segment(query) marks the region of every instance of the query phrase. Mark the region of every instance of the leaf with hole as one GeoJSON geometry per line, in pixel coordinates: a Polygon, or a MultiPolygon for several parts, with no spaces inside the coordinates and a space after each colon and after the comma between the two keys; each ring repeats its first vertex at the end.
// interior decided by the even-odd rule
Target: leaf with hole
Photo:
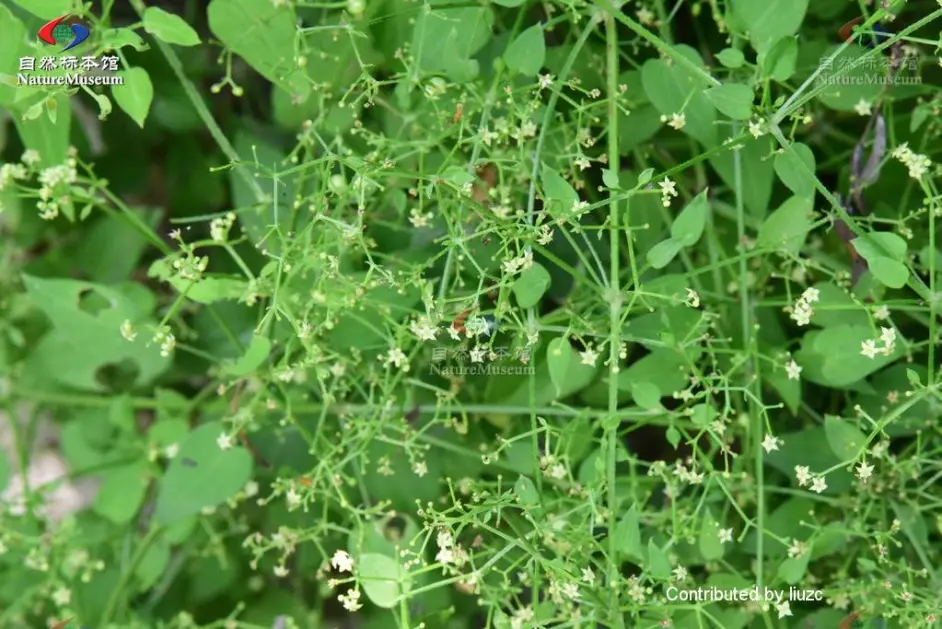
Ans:
{"type": "Polygon", "coordinates": [[[107,392],[107,386],[99,379],[100,371],[109,365],[128,365],[136,374],[131,384],[141,385],[151,382],[169,366],[171,360],[160,355],[160,349],[144,331],[154,324],[151,315],[155,304],[153,295],[139,284],[105,285],[66,279],[49,279],[24,275],[23,280],[33,304],[49,318],[52,328],[38,343],[29,358],[27,366],[30,372],[35,372],[44,382],[50,379],[64,385],[87,391],[107,392]],[[130,341],[122,336],[120,330],[125,321],[142,330],[130,341]]]}

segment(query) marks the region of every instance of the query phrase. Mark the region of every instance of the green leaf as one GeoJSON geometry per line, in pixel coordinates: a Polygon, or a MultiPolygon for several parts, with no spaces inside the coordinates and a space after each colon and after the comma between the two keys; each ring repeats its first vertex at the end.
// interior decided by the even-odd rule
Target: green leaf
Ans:
{"type": "Polygon", "coordinates": [[[759,2],[752,0],[732,0],[732,11],[736,24],[746,31],[754,48],[759,52],[766,51],[778,38],[794,35],[802,24],[810,0],[770,0],[759,2]]]}
{"type": "Polygon", "coordinates": [[[806,573],[811,555],[810,549],[797,558],[787,557],[779,566],[777,574],[779,578],[789,585],[794,585],[800,582],[806,573]]]}
{"type": "Polygon", "coordinates": [[[774,168],[776,173],[781,180],[794,194],[804,196],[813,197],[815,190],[815,177],[816,161],[812,150],[806,145],[802,143],[794,143],[785,148],[782,153],[777,154],[774,160],[774,168]]]}
{"type": "Polygon", "coordinates": [[[659,243],[650,249],[647,254],[647,262],[655,269],[660,269],[665,267],[676,257],[683,245],[672,237],[659,243]]]}
{"type": "Polygon", "coordinates": [[[797,39],[791,35],[779,39],[765,52],[759,54],[757,60],[764,73],[776,81],[783,82],[787,80],[794,74],[797,62],[798,48],[797,39]]]}
{"type": "Polygon", "coordinates": [[[521,504],[528,507],[535,506],[540,504],[540,496],[534,483],[529,477],[522,475],[518,477],[514,486],[514,490],[521,504]]]}
{"type": "MultiPolygon", "coordinates": [[[[669,64],[664,59],[648,59],[641,68],[643,90],[651,103],[661,115],[669,116],[675,113],[684,112],[686,123],[682,130],[705,146],[712,147],[717,143],[716,113],[715,108],[702,91],[710,85],[701,75],[676,62],[669,64]]],[[[684,44],[675,45],[676,52],[686,57],[697,66],[704,67],[703,61],[699,53],[693,48],[684,44]]]]}
{"type": "Polygon", "coordinates": [[[197,46],[201,41],[196,31],[179,16],[156,7],[148,7],[143,14],[143,24],[145,31],[167,43],[183,46],[197,46]]]}
{"type": "Polygon", "coordinates": [[[542,24],[536,24],[519,34],[516,38],[508,47],[504,55],[507,66],[512,70],[525,76],[534,76],[538,75],[545,62],[546,50],[542,24]]]}
{"type": "Polygon", "coordinates": [[[648,551],[647,564],[644,566],[651,576],[657,579],[668,579],[671,575],[671,566],[667,553],[655,543],[652,537],[648,542],[648,551]]]}
{"type": "MultiPolygon", "coordinates": [[[[25,50],[26,30],[22,22],[4,5],[0,3],[0,31],[3,35],[0,39],[0,59],[7,65],[3,66],[12,70],[14,64],[19,57],[27,54],[25,50]]],[[[18,87],[14,84],[9,85],[4,81],[0,81],[0,103],[8,107],[13,104],[16,99],[18,87]]]]}
{"type": "Polygon", "coordinates": [[[364,553],[357,558],[357,572],[367,598],[379,607],[388,609],[396,606],[401,596],[408,594],[411,587],[411,578],[406,568],[396,560],[383,554],[373,553],[364,553]]]}
{"type": "Polygon", "coordinates": [[[676,450],[682,438],[680,431],[674,426],[670,426],[666,432],[666,438],[669,444],[676,450]]]}
{"type": "Polygon", "coordinates": [[[170,365],[170,359],[160,356],[160,350],[142,330],[132,342],[123,338],[119,330],[126,319],[143,330],[152,325],[151,313],[154,307],[154,297],[139,284],[110,286],[65,279],[47,279],[24,275],[23,280],[31,300],[51,321],[53,329],[40,339],[29,359],[29,368],[42,374],[44,382],[51,379],[65,385],[86,391],[106,391],[107,387],[97,377],[100,368],[130,362],[137,371],[133,384],[142,385],[150,382],[170,365]],[[102,306],[94,309],[87,305],[94,300],[102,306]],[[69,361],[63,361],[62,356],[69,356],[69,361]]]}
{"type": "Polygon", "coordinates": [[[905,264],[885,256],[879,256],[868,261],[870,270],[874,277],[887,287],[896,289],[904,287],[907,283],[909,278],[909,271],[905,264]]]}
{"type": "Polygon", "coordinates": [[[725,553],[725,549],[719,538],[719,528],[711,513],[707,511],[703,520],[698,541],[698,545],[701,555],[708,561],[714,561],[723,557],[725,553]]]}
{"type": "Polygon", "coordinates": [[[140,561],[135,570],[135,574],[140,582],[140,587],[145,590],[153,586],[164,573],[171,557],[171,549],[166,540],[159,539],[149,546],[140,561]]]}
{"type": "Polygon", "coordinates": [[[264,77],[302,101],[306,100],[310,92],[309,81],[305,72],[297,68],[295,51],[297,28],[297,17],[290,6],[277,5],[269,0],[212,0],[207,9],[209,27],[213,34],[230,50],[244,59],[247,63],[264,77]]]}
{"type": "Polygon", "coordinates": [[[871,232],[867,234],[867,238],[861,237],[854,238],[851,243],[863,258],[870,261],[880,257],[887,256],[899,262],[905,262],[908,248],[907,242],[900,236],[891,232],[871,232]]]}
{"type": "Polygon", "coordinates": [[[28,120],[16,115],[12,117],[15,126],[26,148],[36,150],[40,156],[39,167],[46,168],[62,164],[66,160],[70,144],[70,139],[72,116],[67,95],[61,94],[53,98],[53,102],[57,103],[57,108],[61,113],[53,123],[47,116],[42,116],[28,120]]]}
{"type": "Polygon", "coordinates": [[[753,90],[746,85],[729,83],[710,88],[706,92],[706,96],[720,112],[735,120],[748,120],[752,114],[752,105],[754,98],[753,90]]]}
{"type": "Polygon", "coordinates": [[[849,420],[833,416],[826,416],[824,426],[828,444],[840,461],[845,462],[855,460],[866,442],[866,436],[849,420]]]}
{"type": "Polygon", "coordinates": [[[187,298],[197,303],[208,304],[226,300],[236,300],[242,297],[248,287],[246,281],[240,277],[204,277],[196,281],[184,279],[172,270],[169,257],[154,261],[148,271],[148,277],[156,277],[168,282],[180,293],[185,293],[187,298]]]}
{"type": "Polygon", "coordinates": [[[154,518],[157,525],[167,525],[198,514],[204,509],[219,506],[234,496],[245,486],[252,474],[252,458],[248,451],[240,447],[234,447],[223,451],[216,441],[225,430],[221,422],[211,422],[197,427],[180,446],[178,454],[171,462],[159,485],[154,518]]]}
{"type": "Polygon", "coordinates": [[[649,410],[661,408],[660,398],[662,397],[660,391],[657,386],[649,382],[632,382],[631,389],[632,397],[639,406],[644,409],[649,410]]]}
{"type": "Polygon", "coordinates": [[[802,378],[811,382],[835,388],[847,388],[892,362],[896,358],[878,353],[873,359],[860,355],[861,342],[873,338],[872,329],[869,324],[860,325],[836,324],[823,329],[809,332],[804,335],[800,351],[795,354],[795,360],[803,367],[802,378]]]}
{"type": "Polygon", "coordinates": [[[772,160],[767,158],[776,142],[768,134],[757,138],[748,137],[741,142],[742,148],[735,151],[729,150],[723,151],[710,157],[709,162],[729,189],[741,189],[746,208],[756,217],[760,219],[764,218],[769,208],[775,178],[772,160]],[[741,176],[736,180],[736,160],[741,164],[741,176]]]}
{"type": "Polygon", "coordinates": [[[603,184],[608,188],[616,190],[620,189],[620,178],[617,171],[610,169],[602,169],[602,174],[603,184]]]}
{"type": "Polygon", "coordinates": [[[243,355],[236,361],[231,364],[225,366],[221,371],[222,375],[230,377],[241,377],[246,376],[256,371],[269,355],[271,348],[271,342],[268,337],[256,334],[252,338],[251,342],[243,355]]]}
{"type": "Polygon", "coordinates": [[[411,49],[417,61],[420,70],[431,73],[444,72],[451,80],[462,83],[472,80],[479,74],[479,63],[473,57],[490,40],[494,17],[493,11],[487,7],[436,8],[431,11],[422,11],[416,19],[411,49]]]}
{"type": "Polygon", "coordinates": [[[708,189],[704,189],[688,204],[674,220],[671,226],[671,237],[683,247],[689,247],[697,243],[702,235],[706,222],[708,206],[707,197],[708,189]]]}
{"type": "Polygon", "coordinates": [[[102,474],[102,483],[93,505],[94,511],[100,515],[117,524],[124,524],[131,521],[143,502],[148,486],[147,478],[148,474],[148,468],[144,463],[140,462],[129,465],[110,469],[102,474]]]}
{"type": "Polygon", "coordinates": [[[577,362],[577,356],[571,345],[567,336],[562,336],[551,340],[548,345],[546,357],[550,378],[558,393],[563,389],[564,385],[574,368],[577,362]]]}
{"type": "Polygon", "coordinates": [[[548,213],[555,217],[560,217],[569,213],[573,206],[579,199],[578,193],[557,171],[549,167],[544,163],[542,169],[542,180],[545,198],[549,203],[548,213]]]}
{"type": "Polygon", "coordinates": [[[643,560],[643,547],[641,542],[640,521],[637,505],[633,504],[631,507],[619,521],[615,527],[616,545],[619,552],[636,560],[643,560]]]}
{"type": "Polygon", "coordinates": [[[526,0],[492,0],[495,4],[506,7],[517,7],[522,5],[526,0]]]}
{"type": "Polygon", "coordinates": [[[136,67],[118,73],[124,80],[123,84],[112,85],[112,92],[115,102],[143,129],[153,98],[154,92],[152,83],[147,71],[142,68],[136,67]]]}
{"type": "MultiPolygon", "coordinates": [[[[15,3],[27,11],[45,20],[49,20],[60,17],[68,13],[72,8],[72,0],[14,0],[15,3]]],[[[5,32],[3,36],[8,36],[5,32]]]]}
{"type": "Polygon", "coordinates": [[[516,297],[518,305],[522,308],[531,308],[537,305],[544,294],[551,284],[551,277],[549,273],[543,266],[538,263],[533,263],[530,267],[522,271],[513,284],[513,292],[516,297]]]}
{"type": "Polygon", "coordinates": [[[804,244],[807,234],[813,229],[813,203],[811,197],[795,195],[789,198],[778,208],[771,213],[763,223],[759,230],[756,243],[756,247],[788,252],[794,254],[798,253],[804,244]]]}
{"type": "Polygon", "coordinates": [[[820,54],[820,59],[827,59],[839,49],[844,48],[822,71],[815,80],[818,86],[823,87],[816,97],[829,108],[840,111],[852,111],[861,100],[871,103],[875,102],[884,87],[875,75],[870,63],[864,62],[854,66],[860,58],[871,53],[867,49],[857,44],[834,44],[820,54]],[[840,73],[840,78],[833,76],[840,73]]]}
{"type": "Polygon", "coordinates": [[[740,50],[732,48],[725,48],[716,55],[717,58],[724,67],[731,69],[736,69],[742,66],[745,62],[745,58],[743,54],[740,50]]]}

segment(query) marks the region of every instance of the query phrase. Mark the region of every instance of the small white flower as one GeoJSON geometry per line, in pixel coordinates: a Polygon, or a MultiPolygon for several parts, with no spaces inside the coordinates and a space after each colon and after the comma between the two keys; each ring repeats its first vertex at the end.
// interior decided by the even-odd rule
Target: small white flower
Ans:
{"type": "Polygon", "coordinates": [[[863,116],[868,116],[872,115],[872,108],[871,103],[862,98],[861,98],[854,107],[854,109],[858,115],[863,116]]]}
{"type": "Polygon", "coordinates": [[[676,189],[676,183],[668,178],[666,178],[658,182],[661,191],[662,203],[664,207],[669,207],[671,197],[677,197],[679,194],[676,189]]]}
{"type": "Polygon", "coordinates": [[[591,349],[587,349],[583,352],[581,352],[581,364],[591,366],[595,366],[598,357],[598,353],[591,349]]]}
{"type": "Polygon", "coordinates": [[[167,446],[164,451],[166,458],[171,459],[175,458],[179,451],[179,446],[176,442],[167,446]]]}
{"type": "Polygon", "coordinates": [[[289,511],[294,509],[301,505],[302,499],[301,495],[292,487],[286,492],[286,498],[287,506],[289,511]]]}
{"type": "Polygon", "coordinates": [[[653,25],[655,18],[655,14],[646,7],[643,7],[635,13],[637,17],[639,22],[644,25],[649,26],[653,25]]]}
{"type": "Polygon", "coordinates": [[[809,481],[811,477],[810,471],[807,466],[796,466],[794,468],[797,480],[799,486],[805,486],[809,481]]]}
{"type": "Polygon", "coordinates": [[[888,307],[885,305],[881,305],[874,311],[873,315],[875,319],[880,320],[885,320],[889,318],[890,314],[888,307]]]}
{"type": "Polygon", "coordinates": [[[331,565],[340,572],[352,572],[354,562],[351,556],[346,552],[342,550],[337,550],[331,559],[331,565]]]}
{"type": "Polygon", "coordinates": [[[686,122],[686,118],[684,113],[680,112],[671,114],[669,118],[665,117],[663,119],[668,125],[676,130],[680,130],[684,128],[686,122]]]}
{"type": "Polygon", "coordinates": [[[590,584],[595,582],[596,577],[594,573],[591,568],[586,567],[582,569],[582,578],[585,582],[590,584]]]}
{"type": "Polygon", "coordinates": [[[749,133],[755,138],[757,139],[763,135],[762,125],[762,121],[750,121],[748,129],[749,133]]]}
{"type": "Polygon", "coordinates": [[[766,434],[765,438],[763,440],[761,446],[768,454],[774,450],[778,450],[779,448],[780,439],[770,434],[766,434]]]}
{"type": "Polygon", "coordinates": [[[415,334],[418,339],[422,341],[434,341],[439,330],[436,326],[432,324],[428,317],[423,317],[419,320],[413,321],[410,326],[410,330],[415,334]]]}
{"type": "Polygon", "coordinates": [[[550,74],[539,75],[539,89],[546,89],[552,86],[555,77],[550,74]]]}
{"type": "Polygon", "coordinates": [[[797,364],[794,360],[790,360],[785,366],[786,372],[789,380],[798,380],[802,371],[802,367],[797,364]]]}
{"type": "Polygon", "coordinates": [[[802,294],[801,298],[809,304],[814,303],[818,301],[820,297],[820,293],[818,289],[813,287],[808,287],[802,294]]]}
{"type": "Polygon", "coordinates": [[[698,308],[700,304],[700,298],[698,293],[694,289],[686,288],[686,296],[685,305],[692,308],[698,308]]]}
{"type": "Polygon", "coordinates": [[[71,602],[72,593],[69,588],[59,586],[52,595],[53,602],[59,607],[63,607],[67,605],[71,602]]]}
{"type": "Polygon", "coordinates": [[[862,483],[867,483],[871,476],[874,469],[873,464],[869,465],[862,461],[856,468],[856,475],[862,483]]]}
{"type": "Polygon", "coordinates": [[[487,353],[487,349],[481,346],[477,346],[469,351],[471,362],[475,363],[479,363],[483,362],[485,357],[487,353]]]}
{"type": "Polygon", "coordinates": [[[861,342],[861,355],[865,356],[869,358],[874,359],[879,350],[877,349],[875,341],[871,339],[861,342]]]}
{"type": "Polygon", "coordinates": [[[723,544],[727,543],[732,542],[732,535],[733,531],[732,528],[728,528],[724,529],[720,529],[718,533],[719,541],[723,544]]]}
{"type": "Polygon", "coordinates": [[[288,575],[289,571],[283,564],[279,564],[279,565],[275,567],[273,571],[276,577],[282,578],[288,575]]]}
{"type": "Polygon", "coordinates": [[[881,327],[881,339],[884,344],[887,348],[891,348],[894,346],[896,338],[896,330],[891,327],[881,327]]]}
{"type": "Polygon", "coordinates": [[[133,325],[130,320],[126,319],[120,327],[120,332],[123,338],[124,338],[128,341],[134,341],[137,336],[137,333],[134,329],[133,325]]]}
{"type": "Polygon", "coordinates": [[[227,450],[233,447],[234,444],[233,439],[231,436],[225,433],[221,433],[217,439],[216,442],[218,446],[221,450],[227,450]]]}
{"type": "Polygon", "coordinates": [[[340,601],[345,609],[350,612],[355,612],[362,608],[362,604],[359,602],[360,596],[360,592],[357,588],[349,591],[344,595],[338,596],[338,601],[340,601]]]}
{"type": "Polygon", "coordinates": [[[792,613],[790,609],[790,605],[789,601],[784,601],[776,605],[776,609],[778,613],[778,618],[783,618],[787,616],[792,616],[792,613]]]}
{"type": "Polygon", "coordinates": [[[413,467],[413,471],[417,476],[422,477],[428,473],[427,463],[423,461],[417,461],[413,467]]]}
{"type": "Polygon", "coordinates": [[[826,481],[823,476],[820,476],[813,479],[811,487],[811,491],[821,494],[827,487],[826,481]]]}

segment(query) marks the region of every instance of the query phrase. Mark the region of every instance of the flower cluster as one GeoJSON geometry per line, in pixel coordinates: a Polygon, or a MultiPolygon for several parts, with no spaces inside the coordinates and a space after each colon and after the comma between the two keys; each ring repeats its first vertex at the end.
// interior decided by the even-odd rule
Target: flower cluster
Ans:
{"type": "Polygon", "coordinates": [[[908,169],[909,176],[915,179],[919,179],[924,176],[932,164],[929,158],[925,155],[915,153],[908,147],[907,143],[903,143],[892,152],[892,156],[905,165],[908,169]]]}
{"type": "Polygon", "coordinates": [[[236,216],[233,212],[229,212],[225,216],[214,218],[210,223],[210,234],[212,239],[217,242],[224,242],[227,240],[229,232],[235,221],[236,216]]]}
{"type": "Polygon", "coordinates": [[[896,335],[895,329],[890,327],[881,327],[881,335],[879,339],[869,339],[861,342],[861,355],[874,359],[879,352],[886,356],[890,356],[895,349],[896,335]],[[878,342],[883,343],[882,347],[877,346],[878,342]]]}
{"type": "Polygon", "coordinates": [[[814,312],[811,304],[817,302],[820,295],[818,289],[809,286],[802,294],[795,304],[789,317],[794,320],[798,326],[803,326],[808,325],[814,312]]]}

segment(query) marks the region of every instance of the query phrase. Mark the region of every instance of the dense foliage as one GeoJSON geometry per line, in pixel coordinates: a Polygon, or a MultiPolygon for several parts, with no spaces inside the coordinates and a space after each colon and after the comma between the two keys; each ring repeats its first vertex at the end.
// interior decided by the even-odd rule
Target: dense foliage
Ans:
{"type": "Polygon", "coordinates": [[[820,628],[938,626],[942,529],[939,337],[940,97],[942,3],[926,0],[630,0],[213,0],[205,2],[16,0],[0,3],[0,438],[0,627],[189,628],[523,629],[537,627],[820,628]],[[728,598],[752,590],[763,600],[728,598]]]}

